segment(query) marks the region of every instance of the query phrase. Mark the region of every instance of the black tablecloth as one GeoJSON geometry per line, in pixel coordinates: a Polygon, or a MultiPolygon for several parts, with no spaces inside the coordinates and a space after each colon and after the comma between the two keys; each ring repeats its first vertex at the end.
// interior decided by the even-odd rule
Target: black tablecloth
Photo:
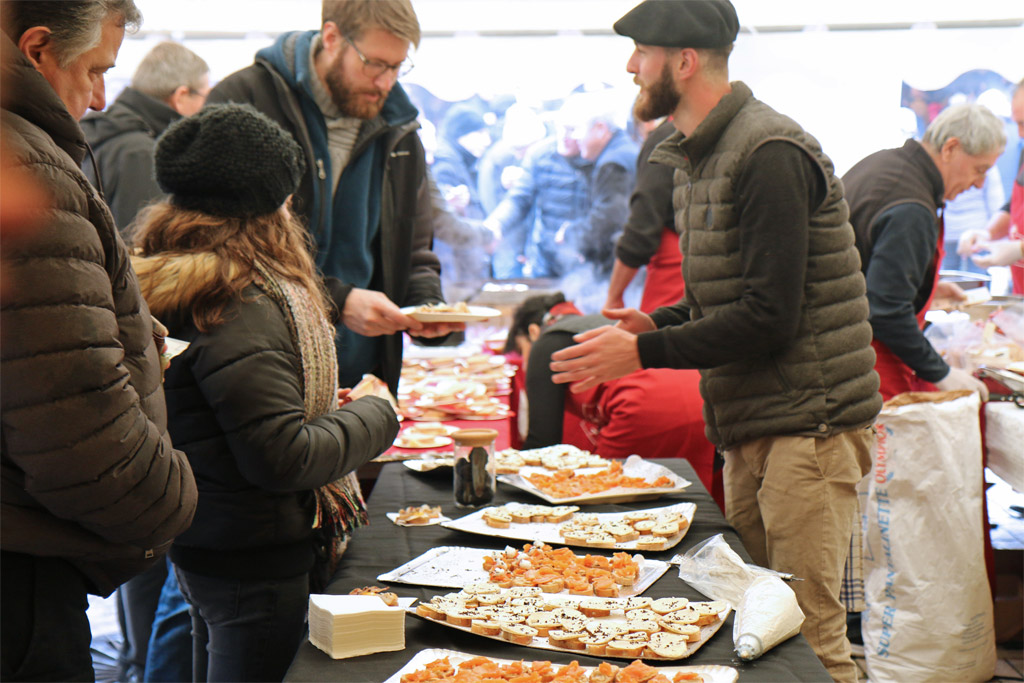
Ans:
{"type": "MultiPolygon", "coordinates": [[[[383,585],[375,578],[438,546],[464,546],[497,549],[510,545],[521,548],[522,542],[449,530],[437,525],[413,528],[396,526],[384,515],[407,506],[427,503],[441,506],[444,514],[454,519],[468,513],[454,506],[450,468],[419,474],[397,462],[384,467],[369,500],[370,526],[357,530],[328,592],[341,594],[362,586],[383,585]]],[[[406,650],[335,660],[305,641],[284,680],[293,681],[325,681],[381,683],[402,667],[418,651],[429,648],[445,648],[480,655],[510,659],[538,659],[566,663],[575,659],[586,665],[596,665],[600,660],[584,655],[536,649],[501,642],[453,629],[410,615],[406,616],[406,650]]],[[[716,664],[737,667],[740,681],[827,681],[831,680],[802,635],[789,639],[752,663],[741,663],[733,654],[732,615],[717,633],[692,656],[675,665],[716,664]]],[[[685,492],[645,502],[585,507],[588,512],[611,512],[635,510],[687,501],[696,503],[696,514],[689,532],[675,548],[658,553],[644,553],[653,559],[666,560],[716,533],[723,533],[730,546],[749,562],[750,557],[687,461],[681,459],[658,461],[693,483],[685,492]]],[[[654,598],[680,596],[696,600],[707,599],[679,578],[674,565],[643,594],[654,598]]],[[[395,593],[424,600],[456,589],[389,584],[395,593]]],[[[543,502],[520,490],[500,484],[496,504],[513,501],[543,502]]]]}

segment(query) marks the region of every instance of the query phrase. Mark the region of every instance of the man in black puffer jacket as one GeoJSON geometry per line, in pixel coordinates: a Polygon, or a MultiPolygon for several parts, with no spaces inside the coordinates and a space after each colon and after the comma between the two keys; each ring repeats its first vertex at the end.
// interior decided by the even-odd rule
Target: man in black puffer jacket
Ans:
{"type": "MultiPolygon", "coordinates": [[[[127,579],[159,561],[177,535],[189,526],[197,503],[196,485],[184,454],[173,449],[166,432],[166,412],[153,322],[109,210],[78,167],[87,149],[78,121],[88,108],[103,109],[102,73],[113,65],[127,27],[137,26],[141,18],[132,0],[94,0],[83,2],[3,2],[2,52],[2,127],[6,193],[8,172],[47,192],[48,205],[31,207],[35,223],[16,236],[13,225],[5,222],[3,244],[2,361],[0,365],[2,544],[2,646],[0,650],[0,680],[93,680],[87,593],[106,596],[127,579]]],[[[5,205],[22,197],[4,196],[5,205]]]]}

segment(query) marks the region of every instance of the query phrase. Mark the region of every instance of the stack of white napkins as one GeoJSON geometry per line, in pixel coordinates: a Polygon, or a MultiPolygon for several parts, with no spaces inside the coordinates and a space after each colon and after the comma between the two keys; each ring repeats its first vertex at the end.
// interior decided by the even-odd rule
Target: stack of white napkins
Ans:
{"type": "Polygon", "coordinates": [[[309,602],[308,624],[310,642],[334,659],[339,659],[379,652],[403,650],[405,646],[405,607],[412,604],[415,598],[400,598],[398,606],[388,606],[378,596],[311,594],[309,602]]]}

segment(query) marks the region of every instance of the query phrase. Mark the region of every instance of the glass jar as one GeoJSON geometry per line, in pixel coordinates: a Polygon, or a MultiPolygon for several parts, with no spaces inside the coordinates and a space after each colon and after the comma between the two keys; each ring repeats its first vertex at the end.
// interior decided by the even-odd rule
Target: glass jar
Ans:
{"type": "Polygon", "coordinates": [[[493,501],[496,487],[496,462],[494,450],[494,443],[498,434],[497,430],[482,428],[460,430],[452,434],[454,453],[454,499],[457,507],[476,507],[489,504],[493,501]]]}

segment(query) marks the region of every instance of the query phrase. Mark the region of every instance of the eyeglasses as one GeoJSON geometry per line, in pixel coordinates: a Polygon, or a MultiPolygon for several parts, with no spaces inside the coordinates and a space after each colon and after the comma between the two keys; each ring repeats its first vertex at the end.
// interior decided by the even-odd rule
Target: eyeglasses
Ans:
{"type": "Polygon", "coordinates": [[[388,64],[384,62],[367,58],[360,50],[349,36],[344,36],[345,40],[353,49],[362,62],[363,68],[363,72],[368,78],[375,79],[386,72],[391,71],[395,73],[398,77],[403,77],[413,70],[414,65],[411,60],[407,58],[401,63],[396,65],[388,64]]]}

